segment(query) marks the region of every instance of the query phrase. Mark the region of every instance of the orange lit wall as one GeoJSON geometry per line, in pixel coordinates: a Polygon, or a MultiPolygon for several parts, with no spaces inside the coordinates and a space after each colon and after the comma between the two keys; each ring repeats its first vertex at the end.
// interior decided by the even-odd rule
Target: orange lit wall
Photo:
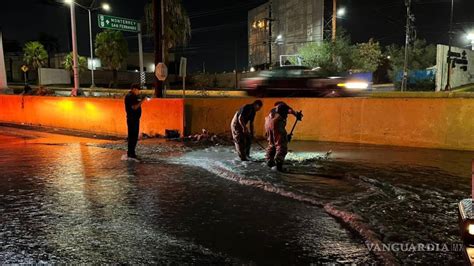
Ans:
{"type": "MultiPolygon", "coordinates": [[[[303,122],[298,124],[295,131],[294,139],[301,140],[328,141],[403,146],[467,150],[474,150],[474,99],[450,98],[343,98],[326,99],[322,98],[304,99],[298,98],[286,99],[268,98],[263,100],[265,108],[256,115],[255,125],[257,136],[263,136],[264,117],[276,101],[283,100],[296,109],[303,110],[304,116],[303,122]]],[[[230,135],[230,122],[236,110],[244,104],[250,103],[255,99],[247,98],[239,99],[186,99],[187,129],[188,133],[200,132],[203,128],[215,133],[226,133],[230,135]]],[[[295,118],[290,116],[286,130],[290,130],[295,118]]]]}
{"type": "MultiPolygon", "coordinates": [[[[26,124],[82,131],[86,132],[119,136],[126,136],[127,132],[126,121],[126,116],[123,99],[78,98],[62,97],[45,97],[0,95],[0,121],[9,123],[26,124]]],[[[141,132],[154,136],[158,134],[164,135],[166,129],[178,130],[183,133],[183,101],[178,99],[154,99],[143,104],[143,113],[140,126],[141,132]]]]}

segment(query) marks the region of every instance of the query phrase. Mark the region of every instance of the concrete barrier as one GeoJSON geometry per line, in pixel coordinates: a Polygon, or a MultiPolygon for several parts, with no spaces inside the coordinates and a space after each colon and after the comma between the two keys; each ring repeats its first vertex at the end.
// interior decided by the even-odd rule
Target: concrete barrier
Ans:
{"type": "MultiPolygon", "coordinates": [[[[0,95],[0,121],[10,123],[34,125],[75,130],[93,133],[120,136],[127,136],[126,117],[124,106],[123,99],[72,98],[62,97],[54,97],[16,96],[0,95]]],[[[141,132],[153,136],[158,134],[164,135],[166,129],[178,130],[183,133],[183,101],[180,99],[153,99],[143,105],[143,113],[141,121],[141,132]]]]}
{"type": "MultiPolygon", "coordinates": [[[[257,136],[264,136],[264,118],[277,100],[283,100],[296,109],[304,111],[304,121],[296,126],[295,139],[300,140],[328,141],[418,147],[466,150],[474,150],[474,99],[446,98],[352,98],[320,99],[278,99],[268,98],[264,100],[264,109],[257,114],[255,123],[257,136]]],[[[83,98],[18,96],[0,95],[0,122],[17,123],[68,129],[100,134],[126,136],[125,112],[122,99],[83,98]]],[[[185,107],[182,99],[154,99],[143,106],[143,116],[141,122],[141,131],[149,135],[164,135],[166,129],[173,129],[183,132],[184,108],[186,111],[186,125],[187,133],[199,133],[203,128],[215,133],[230,133],[229,125],[233,115],[240,106],[253,101],[249,98],[235,98],[201,99],[185,99],[185,107]]],[[[295,118],[289,117],[288,128],[293,124],[295,118]]]]}
{"type": "MultiPolygon", "coordinates": [[[[474,150],[474,99],[463,99],[441,98],[426,99],[414,98],[410,99],[396,98],[347,98],[325,99],[264,99],[264,109],[258,113],[255,122],[257,136],[263,136],[263,129],[264,117],[276,101],[283,100],[296,109],[304,111],[304,120],[296,127],[294,139],[301,140],[328,141],[418,147],[469,150],[474,150]]],[[[200,132],[203,128],[215,133],[230,133],[229,124],[236,110],[245,103],[252,102],[252,99],[186,99],[186,116],[187,133],[193,133],[200,132]]],[[[288,128],[293,124],[295,118],[289,117],[288,128]]]]}

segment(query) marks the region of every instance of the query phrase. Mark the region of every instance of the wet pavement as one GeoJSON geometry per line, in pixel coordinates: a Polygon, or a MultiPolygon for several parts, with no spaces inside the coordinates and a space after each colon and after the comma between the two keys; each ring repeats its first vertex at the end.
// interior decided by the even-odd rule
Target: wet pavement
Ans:
{"type": "Polygon", "coordinates": [[[263,150],[256,148],[252,152],[253,162],[239,162],[230,146],[199,146],[153,140],[141,141],[138,152],[143,158],[142,164],[119,160],[125,149],[124,141],[106,141],[0,127],[0,220],[0,263],[107,263],[280,264],[343,263],[462,264],[457,227],[457,201],[469,197],[472,152],[433,150],[333,143],[296,142],[291,144],[287,172],[283,174],[266,168],[263,162],[263,150]],[[435,244],[448,246],[447,251],[400,250],[400,245],[435,244]],[[374,245],[395,245],[392,251],[374,250],[374,245]]]}
{"type": "Polygon", "coordinates": [[[224,179],[205,168],[183,162],[184,158],[193,152],[176,144],[153,144],[140,146],[144,156],[144,163],[121,161],[123,142],[119,143],[8,128],[0,128],[0,220],[0,263],[108,263],[245,264],[308,264],[317,262],[368,263],[376,261],[375,256],[368,251],[362,238],[332,217],[322,208],[273,193],[266,192],[257,187],[243,186],[231,180],[224,179]]]}

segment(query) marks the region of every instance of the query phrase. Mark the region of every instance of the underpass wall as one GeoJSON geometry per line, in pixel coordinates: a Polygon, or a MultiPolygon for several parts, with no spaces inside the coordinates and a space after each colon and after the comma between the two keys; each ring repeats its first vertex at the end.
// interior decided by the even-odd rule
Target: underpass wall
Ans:
{"type": "MultiPolygon", "coordinates": [[[[74,130],[91,133],[118,136],[127,136],[126,116],[123,99],[83,98],[59,97],[15,96],[0,95],[0,122],[31,125],[74,130]]],[[[178,130],[183,133],[183,101],[179,99],[154,99],[143,104],[143,112],[140,127],[141,132],[151,136],[160,135],[164,135],[166,129],[178,130]]]]}
{"type": "MultiPolygon", "coordinates": [[[[264,109],[257,114],[255,122],[256,133],[259,137],[264,135],[264,118],[276,101],[283,100],[297,110],[303,110],[304,116],[303,122],[298,123],[295,132],[294,139],[301,140],[328,141],[417,147],[468,150],[474,150],[474,99],[450,98],[433,99],[413,98],[346,98],[324,99],[273,99],[263,99],[264,109]]],[[[188,133],[199,133],[203,128],[215,133],[225,133],[230,134],[230,122],[236,110],[244,104],[252,102],[253,99],[186,99],[186,124],[188,133]]],[[[294,118],[290,117],[286,128],[289,132],[294,122],[294,118]]]]}

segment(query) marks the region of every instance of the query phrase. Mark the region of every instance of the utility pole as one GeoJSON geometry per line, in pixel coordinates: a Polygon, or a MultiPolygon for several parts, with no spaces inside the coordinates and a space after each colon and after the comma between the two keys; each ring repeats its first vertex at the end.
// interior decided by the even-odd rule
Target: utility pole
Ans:
{"type": "Polygon", "coordinates": [[[404,62],[403,75],[401,87],[401,91],[405,91],[407,90],[408,80],[408,67],[409,53],[410,37],[412,26],[412,21],[414,20],[413,16],[411,12],[411,0],[405,0],[405,4],[407,9],[406,28],[405,50],[404,62]]]}
{"type": "Polygon", "coordinates": [[[269,51],[269,67],[271,70],[272,66],[272,20],[272,0],[270,0],[269,3],[269,17],[267,21],[268,21],[269,25],[268,29],[269,31],[268,47],[269,51]]]}
{"type": "MultiPolygon", "coordinates": [[[[91,87],[95,88],[94,70],[95,66],[94,65],[94,59],[93,44],[92,35],[91,16],[91,10],[89,7],[88,11],[89,27],[90,46],[90,51],[91,69],[91,87]]],[[[91,3],[94,4],[94,3],[95,2],[91,3]]]]}
{"type": "Polygon", "coordinates": [[[337,0],[333,0],[333,6],[332,23],[332,41],[335,42],[337,37],[336,38],[337,32],[337,0]]]}
{"type": "Polygon", "coordinates": [[[0,28],[0,90],[7,89],[7,80],[5,64],[4,57],[3,44],[2,37],[2,33],[0,28]]]}
{"type": "MultiPolygon", "coordinates": [[[[153,0],[153,8],[154,34],[154,38],[155,66],[164,61],[164,55],[163,57],[164,48],[162,38],[163,40],[163,0],[153,0]]],[[[163,92],[164,82],[160,81],[155,74],[155,89],[154,93],[156,98],[163,98],[163,92]]]]}
{"type": "Polygon", "coordinates": [[[453,22],[454,8],[454,0],[452,0],[451,3],[450,18],[449,37],[449,45],[447,59],[448,68],[447,69],[447,78],[446,85],[444,90],[446,91],[450,91],[451,89],[451,76],[452,62],[451,58],[452,48],[452,38],[453,34],[452,29],[453,22]]]}

